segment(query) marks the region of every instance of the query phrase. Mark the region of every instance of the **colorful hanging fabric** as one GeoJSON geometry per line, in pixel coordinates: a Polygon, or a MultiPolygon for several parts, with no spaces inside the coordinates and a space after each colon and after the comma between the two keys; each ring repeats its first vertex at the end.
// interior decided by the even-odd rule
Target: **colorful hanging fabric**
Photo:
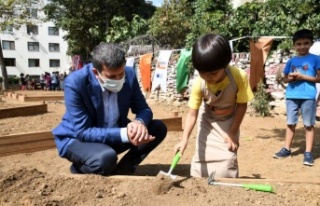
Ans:
{"type": "Polygon", "coordinates": [[[140,57],[139,67],[140,71],[141,78],[143,90],[149,92],[151,89],[151,69],[152,53],[148,53],[150,54],[145,54],[141,56],[140,57]]]}
{"type": "Polygon", "coordinates": [[[172,50],[161,50],[159,53],[158,61],[157,62],[154,77],[153,75],[152,88],[151,90],[153,91],[160,86],[161,89],[165,92],[166,92],[167,86],[167,71],[169,60],[171,56],[172,52],[172,50]]]}
{"type": "Polygon", "coordinates": [[[190,50],[182,49],[180,55],[176,68],[177,68],[176,83],[176,90],[180,93],[183,89],[187,87],[188,83],[189,76],[188,67],[187,68],[189,60],[191,57],[192,50],[190,50]]]}

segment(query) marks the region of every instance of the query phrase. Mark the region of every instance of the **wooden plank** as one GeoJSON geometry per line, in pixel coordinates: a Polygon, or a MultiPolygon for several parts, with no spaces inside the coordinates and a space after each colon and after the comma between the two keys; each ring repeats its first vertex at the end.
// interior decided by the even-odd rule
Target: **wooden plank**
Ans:
{"type": "Polygon", "coordinates": [[[13,155],[21,153],[30,153],[40,151],[51,149],[52,149],[56,148],[54,144],[53,146],[43,147],[38,147],[29,149],[25,149],[17,151],[16,151],[5,153],[0,152],[0,157],[6,156],[13,155]]]}
{"type": "Polygon", "coordinates": [[[24,101],[25,95],[19,95],[18,98],[19,101],[24,101]]]}
{"type": "Polygon", "coordinates": [[[11,98],[14,99],[18,99],[19,95],[20,94],[14,93],[12,93],[11,98]]]}
{"type": "Polygon", "coordinates": [[[21,143],[32,141],[42,140],[51,139],[53,140],[53,135],[51,131],[42,131],[38,132],[28,133],[15,134],[3,136],[0,136],[0,145],[10,144],[21,143]]]}
{"type": "MultiPolygon", "coordinates": [[[[310,179],[307,181],[301,180],[301,181],[278,179],[250,179],[251,181],[252,183],[257,184],[268,184],[273,183],[274,185],[272,186],[276,187],[280,184],[302,184],[319,185],[320,183],[319,179],[310,179]]],[[[116,175],[112,176],[108,176],[104,178],[113,179],[122,179],[151,180],[156,178],[158,176],[146,176],[126,175],[116,175]]],[[[219,182],[240,183],[244,183],[249,179],[245,178],[218,178],[219,182]]],[[[61,176],[62,175],[74,178],[84,178],[85,176],[86,175],[77,174],[65,173],[61,173],[61,176]]],[[[173,181],[182,181],[189,178],[190,177],[182,176],[177,176],[177,178],[173,181]]],[[[201,180],[205,182],[206,182],[206,179],[201,177],[195,177],[193,178],[201,180]]],[[[213,184],[212,187],[216,187],[213,184]]]]}
{"type": "Polygon", "coordinates": [[[169,118],[164,118],[159,120],[162,120],[167,127],[168,131],[182,131],[182,117],[173,117],[169,118]]]}
{"type": "Polygon", "coordinates": [[[6,95],[7,97],[11,98],[12,92],[7,92],[6,95]]]}
{"type": "Polygon", "coordinates": [[[0,109],[0,119],[5,118],[15,117],[20,116],[28,116],[38,114],[42,114],[47,112],[48,108],[47,104],[39,104],[41,105],[36,105],[24,106],[8,108],[0,109]]]}
{"type": "Polygon", "coordinates": [[[21,96],[20,94],[19,99],[21,101],[27,102],[38,101],[53,101],[64,100],[64,95],[58,95],[42,96],[21,96]]]}
{"type": "MultiPolygon", "coordinates": [[[[3,136],[0,136],[0,145],[6,144],[17,143],[21,143],[31,141],[43,140],[48,139],[53,139],[53,136],[51,131],[41,131],[39,132],[27,133],[15,134],[3,136]]],[[[182,118],[180,117],[173,117],[175,118],[160,119],[168,126],[168,131],[177,131],[175,130],[170,130],[173,129],[180,128],[179,132],[180,130],[181,132],[181,126],[182,118]]]]}
{"type": "Polygon", "coordinates": [[[144,176],[128,175],[111,175],[113,176],[109,176],[106,178],[113,179],[132,179],[143,180],[147,180],[156,178],[156,176],[144,176]]]}
{"type": "Polygon", "coordinates": [[[48,139],[35,141],[31,141],[19,143],[3,144],[0,145],[0,154],[13,153],[25,150],[30,150],[38,148],[45,148],[50,147],[54,148],[55,146],[55,144],[53,138],[52,139],[48,139]]]}
{"type": "MultiPolygon", "coordinates": [[[[219,178],[215,181],[219,182],[236,183],[244,183],[248,182],[256,184],[276,184],[274,183],[283,184],[307,184],[320,185],[320,181],[317,179],[305,181],[304,180],[298,181],[293,180],[275,179],[257,179],[239,178],[219,178]]],[[[106,178],[115,179],[138,179],[144,180],[156,178],[156,176],[138,176],[130,175],[132,176],[119,175],[115,175],[113,176],[109,176],[106,178]]],[[[181,176],[177,176],[177,179],[174,181],[177,181],[185,179],[186,177],[181,176]]],[[[198,178],[195,179],[205,179],[200,177],[198,178]]]]}
{"type": "MultiPolygon", "coordinates": [[[[255,184],[269,184],[271,183],[276,184],[274,183],[281,184],[304,184],[319,185],[320,181],[317,179],[305,181],[301,180],[301,181],[290,180],[278,179],[258,179],[238,178],[219,178],[218,177],[217,182],[239,183],[251,182],[255,184]]],[[[109,176],[105,178],[114,179],[127,179],[146,180],[154,179],[158,176],[145,176],[125,175],[116,175],[112,176],[109,176]]],[[[82,178],[85,176],[77,174],[73,174],[67,173],[69,174],[64,173],[63,175],[72,177],[77,178],[82,178]]],[[[174,181],[180,181],[185,179],[189,177],[177,176],[177,179],[174,181]]],[[[202,179],[203,181],[207,181],[204,178],[200,177],[196,177],[196,179],[202,179]]],[[[276,186],[278,185],[274,185],[272,186],[276,186]]]]}
{"type": "MultiPolygon", "coordinates": [[[[39,151],[51,148],[55,148],[55,144],[53,136],[51,131],[42,131],[40,132],[19,134],[0,136],[0,156],[12,155],[19,153],[28,152],[39,151]]],[[[166,125],[169,131],[182,131],[182,117],[173,117],[171,118],[167,118],[161,119],[166,125]]]]}
{"type": "Polygon", "coordinates": [[[268,184],[277,183],[296,184],[315,184],[320,185],[320,181],[318,179],[305,181],[306,180],[300,180],[302,181],[297,180],[279,179],[273,179],[255,178],[243,178],[239,177],[241,178],[218,178],[214,180],[218,182],[237,183],[243,183],[268,184]]]}

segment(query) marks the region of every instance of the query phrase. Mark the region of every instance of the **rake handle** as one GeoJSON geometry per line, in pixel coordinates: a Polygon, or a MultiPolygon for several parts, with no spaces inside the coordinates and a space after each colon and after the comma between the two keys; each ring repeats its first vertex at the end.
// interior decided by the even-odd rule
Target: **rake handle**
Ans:
{"type": "Polygon", "coordinates": [[[266,192],[273,192],[273,187],[270,185],[254,184],[245,184],[233,183],[217,182],[209,182],[210,185],[214,185],[229,186],[233,186],[238,187],[247,188],[251,190],[261,191],[266,192]]]}
{"type": "Polygon", "coordinates": [[[253,190],[267,192],[273,192],[273,187],[270,185],[254,184],[243,184],[241,185],[243,188],[247,188],[253,190]]]}
{"type": "Polygon", "coordinates": [[[176,166],[180,159],[181,155],[180,151],[178,152],[177,152],[172,161],[169,172],[168,173],[168,174],[172,174],[171,173],[176,166]]]}

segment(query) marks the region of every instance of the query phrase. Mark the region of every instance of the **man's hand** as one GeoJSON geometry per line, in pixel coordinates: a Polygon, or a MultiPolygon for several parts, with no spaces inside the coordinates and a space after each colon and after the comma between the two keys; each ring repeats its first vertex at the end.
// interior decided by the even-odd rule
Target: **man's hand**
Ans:
{"type": "Polygon", "coordinates": [[[138,121],[134,120],[127,125],[127,129],[128,137],[131,143],[136,146],[150,142],[154,140],[155,138],[155,137],[148,134],[148,131],[145,125],[138,121]]]}

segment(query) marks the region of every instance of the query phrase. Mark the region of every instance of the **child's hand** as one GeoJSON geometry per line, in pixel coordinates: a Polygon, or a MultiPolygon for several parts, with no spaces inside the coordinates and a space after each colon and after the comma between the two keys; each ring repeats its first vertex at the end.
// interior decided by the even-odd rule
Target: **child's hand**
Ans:
{"type": "Polygon", "coordinates": [[[289,81],[291,82],[296,81],[297,75],[299,73],[293,72],[295,73],[289,73],[288,78],[289,81]]]}
{"type": "Polygon", "coordinates": [[[174,154],[176,154],[179,150],[181,153],[182,156],[187,146],[188,142],[188,140],[182,140],[177,144],[175,145],[174,150],[174,154]]]}
{"type": "Polygon", "coordinates": [[[298,80],[303,80],[303,75],[301,73],[297,72],[293,73],[295,74],[295,81],[298,80]]]}
{"type": "Polygon", "coordinates": [[[228,145],[228,150],[232,152],[236,152],[238,150],[239,146],[239,140],[233,140],[233,138],[232,138],[228,136],[228,137],[225,138],[225,141],[228,145]]]}

